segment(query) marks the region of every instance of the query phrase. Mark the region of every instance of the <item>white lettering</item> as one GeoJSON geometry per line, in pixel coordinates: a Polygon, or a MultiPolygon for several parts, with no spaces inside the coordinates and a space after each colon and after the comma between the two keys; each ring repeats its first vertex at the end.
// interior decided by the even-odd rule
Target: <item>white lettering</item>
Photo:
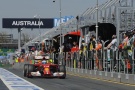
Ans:
{"type": "Polygon", "coordinates": [[[71,18],[67,18],[67,20],[65,21],[67,21],[71,18]]]}
{"type": "Polygon", "coordinates": [[[41,20],[39,25],[42,26],[44,25],[42,21],[41,20]]]}
{"type": "Polygon", "coordinates": [[[39,26],[39,20],[37,23],[36,21],[34,22],[35,24],[33,25],[38,26],[39,26]]]}
{"type": "Polygon", "coordinates": [[[37,25],[39,26],[40,25],[40,21],[38,21],[37,25]]]}
{"type": "Polygon", "coordinates": [[[45,24],[41,21],[14,21],[13,20],[12,25],[17,26],[21,25],[21,26],[25,25],[25,26],[30,25],[33,26],[31,25],[35,26],[39,26],[40,24],[40,26],[45,24]]]}
{"type": "Polygon", "coordinates": [[[18,26],[20,22],[18,23],[16,20],[16,25],[18,26]]]}
{"type": "Polygon", "coordinates": [[[26,22],[25,20],[23,25],[26,25],[27,21],[26,22]]]}
{"type": "Polygon", "coordinates": [[[13,21],[12,25],[16,25],[16,21],[13,21]]]}
{"type": "Polygon", "coordinates": [[[35,22],[33,21],[32,20],[31,25],[35,25],[36,21],[35,22]]]}
{"type": "Polygon", "coordinates": [[[61,18],[61,23],[67,22],[65,20],[65,18],[61,18]]]}
{"type": "MultiPolygon", "coordinates": [[[[73,18],[73,16],[69,16],[71,17],[67,17],[61,18],[61,23],[64,23],[73,18]]],[[[55,27],[60,25],[60,18],[55,18],[54,21],[54,25],[55,27]]]]}
{"type": "Polygon", "coordinates": [[[17,25],[19,25],[23,26],[24,25],[23,21],[19,21],[21,22],[17,25]]]}
{"type": "Polygon", "coordinates": [[[58,19],[54,19],[54,26],[59,26],[60,22],[60,20],[58,19]]]}
{"type": "Polygon", "coordinates": [[[27,25],[31,25],[31,22],[29,21],[28,20],[27,25]]]}

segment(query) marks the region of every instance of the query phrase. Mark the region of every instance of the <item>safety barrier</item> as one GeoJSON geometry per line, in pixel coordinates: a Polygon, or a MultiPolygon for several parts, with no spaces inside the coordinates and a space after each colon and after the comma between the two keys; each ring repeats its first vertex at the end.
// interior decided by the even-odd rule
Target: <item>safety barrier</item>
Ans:
{"type": "Polygon", "coordinates": [[[79,53],[81,52],[73,52],[59,53],[58,60],[58,62],[62,62],[60,63],[66,65],[67,69],[67,71],[73,74],[76,74],[86,76],[103,79],[109,80],[126,83],[135,84],[135,61],[134,57],[135,57],[134,53],[134,49],[130,50],[118,50],[114,51],[114,49],[110,49],[104,50],[103,49],[96,52],[97,51],[86,51],[79,53]]]}
{"type": "Polygon", "coordinates": [[[89,50],[85,51],[70,52],[56,53],[52,53],[54,54],[49,56],[55,61],[53,62],[57,61],[62,64],[66,65],[66,67],[75,68],[85,69],[94,70],[110,72],[118,72],[126,74],[126,73],[128,74],[132,74],[130,73],[134,74],[135,70],[135,65],[134,60],[135,62],[134,56],[135,58],[134,51],[135,50],[133,47],[132,50],[128,49],[119,49],[121,50],[117,49],[118,50],[112,49],[104,49],[105,45],[108,41],[108,40],[106,41],[101,41],[102,43],[102,49],[95,51],[96,50],[87,51],[89,50]]]}

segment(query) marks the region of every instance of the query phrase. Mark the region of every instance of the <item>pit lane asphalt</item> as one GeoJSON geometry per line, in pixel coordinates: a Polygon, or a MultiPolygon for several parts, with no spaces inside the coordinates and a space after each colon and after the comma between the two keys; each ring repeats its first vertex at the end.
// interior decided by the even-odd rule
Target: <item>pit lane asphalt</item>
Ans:
{"type": "Polygon", "coordinates": [[[22,78],[23,78],[28,81],[40,87],[45,89],[46,90],[135,90],[135,86],[130,86],[118,84],[104,81],[96,80],[91,79],[87,78],[78,77],[78,76],[67,75],[67,78],[66,79],[50,78],[31,78],[33,79],[29,78],[23,77],[23,72],[22,70],[12,69],[6,69],[13,73],[17,75],[22,78]]]}
{"type": "Polygon", "coordinates": [[[6,86],[2,81],[0,78],[0,90],[9,90],[6,86]]]}

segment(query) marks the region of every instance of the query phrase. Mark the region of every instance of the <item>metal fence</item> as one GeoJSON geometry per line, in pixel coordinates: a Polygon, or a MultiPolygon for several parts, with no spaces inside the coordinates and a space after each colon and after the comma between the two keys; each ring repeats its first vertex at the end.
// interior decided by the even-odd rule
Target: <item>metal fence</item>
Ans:
{"type": "Polygon", "coordinates": [[[129,50],[118,50],[114,51],[113,49],[109,49],[105,50],[101,50],[97,51],[97,54],[96,51],[92,51],[76,52],[67,52],[54,54],[50,54],[50,56],[54,61],[54,63],[57,59],[57,62],[61,64],[66,65],[66,67],[75,68],[83,69],[94,70],[102,71],[113,72],[117,72],[133,74],[135,73],[135,68],[134,49],[130,50],[132,51],[132,54],[130,55],[128,54],[129,50]]]}
{"type": "Polygon", "coordinates": [[[57,62],[61,64],[66,65],[67,69],[67,72],[71,72],[69,73],[80,75],[103,79],[111,80],[119,82],[134,84],[135,82],[135,61],[134,56],[135,58],[134,51],[135,49],[132,49],[132,54],[128,54],[129,50],[118,50],[114,51],[114,49],[112,49],[102,50],[104,49],[97,51],[97,54],[96,51],[92,51],[76,52],[63,52],[65,53],[54,54],[52,53],[51,57],[54,61],[54,63],[56,59],[57,61],[57,62]]]}

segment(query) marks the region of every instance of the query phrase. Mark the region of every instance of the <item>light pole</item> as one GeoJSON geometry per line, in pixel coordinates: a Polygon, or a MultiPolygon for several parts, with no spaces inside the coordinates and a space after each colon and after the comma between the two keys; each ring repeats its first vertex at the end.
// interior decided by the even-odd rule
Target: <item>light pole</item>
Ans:
{"type": "MultiPolygon", "coordinates": [[[[96,24],[95,28],[96,26],[96,46],[98,44],[98,40],[97,42],[98,38],[98,0],[97,1],[96,9],[97,13],[96,24]]],[[[96,58],[97,56],[97,49],[96,51],[96,58]]]]}
{"type": "Polygon", "coordinates": [[[95,28],[96,26],[96,41],[98,38],[98,0],[97,0],[97,4],[96,8],[97,12],[96,24],[95,28]]]}
{"type": "Polygon", "coordinates": [[[21,39],[20,41],[21,37],[21,28],[18,28],[18,52],[20,52],[21,44],[20,46],[21,39]]]}
{"type": "Polygon", "coordinates": [[[40,15],[39,15],[35,15],[34,18],[38,18],[36,17],[38,16],[39,20],[38,19],[39,29],[40,40],[39,43],[39,50],[41,47],[40,48],[41,39],[41,33],[40,28],[41,22],[40,24],[41,19],[40,21],[40,15]]]}
{"type": "Polygon", "coordinates": [[[20,33],[20,47],[22,44],[21,36],[22,37],[21,35],[23,34],[21,33],[24,28],[21,28],[20,33]]]}
{"type": "Polygon", "coordinates": [[[19,53],[21,50],[21,31],[24,29],[22,28],[18,28],[18,49],[19,53]]]}
{"type": "MultiPolygon", "coordinates": [[[[59,8],[60,20],[60,51],[61,53],[62,41],[62,33],[61,22],[62,22],[61,19],[62,14],[61,10],[62,12],[61,7],[61,0],[59,0],[59,8]]],[[[55,0],[52,1],[55,2],[55,0]]]]}
{"type": "Polygon", "coordinates": [[[11,31],[11,42],[10,40],[11,44],[13,41],[13,37],[12,28],[11,31]]]}

